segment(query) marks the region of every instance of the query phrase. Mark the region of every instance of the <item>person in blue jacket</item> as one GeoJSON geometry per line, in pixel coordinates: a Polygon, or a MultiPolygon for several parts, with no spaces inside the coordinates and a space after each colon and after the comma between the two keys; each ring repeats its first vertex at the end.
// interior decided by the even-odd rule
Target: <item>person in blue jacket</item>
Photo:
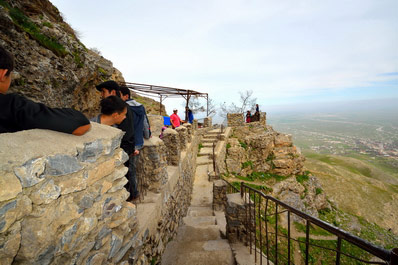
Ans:
{"type": "Polygon", "coordinates": [[[191,125],[193,122],[194,118],[192,110],[189,108],[188,109],[188,121],[191,125]]]}
{"type": "MultiPolygon", "coordinates": [[[[149,120],[146,113],[145,107],[141,104],[134,100],[130,98],[131,94],[130,90],[124,86],[120,86],[120,96],[128,105],[133,115],[133,122],[135,130],[134,129],[135,143],[135,150],[141,150],[144,144],[144,139],[150,139],[151,135],[149,120]]],[[[132,157],[131,166],[130,164],[132,178],[136,180],[138,187],[140,187],[141,180],[137,179],[136,172],[137,162],[139,158],[139,155],[132,157]]],[[[140,188],[137,189],[140,190],[140,188]]]]}

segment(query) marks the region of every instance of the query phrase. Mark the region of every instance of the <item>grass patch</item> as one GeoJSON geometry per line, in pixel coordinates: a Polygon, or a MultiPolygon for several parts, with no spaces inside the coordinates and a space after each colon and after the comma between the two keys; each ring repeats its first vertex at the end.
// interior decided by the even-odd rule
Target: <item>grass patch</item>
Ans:
{"type": "MultiPolygon", "coordinates": [[[[329,236],[334,235],[327,231],[315,225],[310,224],[310,234],[312,235],[329,236]]],[[[301,232],[306,233],[306,225],[302,224],[298,222],[294,222],[294,225],[297,231],[301,232]]]]}
{"type": "Polygon", "coordinates": [[[226,148],[227,149],[231,148],[231,144],[229,143],[227,143],[226,148]]]}
{"type": "MultiPolygon", "coordinates": [[[[309,258],[309,264],[336,264],[336,252],[331,250],[323,249],[319,247],[311,245],[312,244],[332,249],[337,249],[337,240],[316,240],[310,239],[309,258]]],[[[361,259],[370,261],[371,255],[365,251],[349,243],[344,240],[342,240],[341,250],[342,252],[361,259]]],[[[341,255],[341,264],[364,264],[344,255],[341,255]]],[[[300,241],[299,245],[303,259],[305,260],[306,244],[301,242],[300,241]]],[[[299,240],[305,242],[305,238],[300,236],[299,240]]]]}
{"type": "Polygon", "coordinates": [[[84,65],[84,64],[80,56],[80,53],[77,51],[75,51],[71,54],[73,54],[74,60],[78,68],[82,68],[84,65]]]}
{"type": "Polygon", "coordinates": [[[243,162],[241,166],[242,170],[243,169],[250,167],[250,169],[253,169],[253,161],[249,160],[250,161],[243,162]]]}
{"type": "Polygon", "coordinates": [[[49,28],[53,28],[53,26],[50,22],[46,21],[44,21],[43,23],[42,21],[42,26],[45,26],[49,28]]]}
{"type": "MultiPolygon", "coordinates": [[[[260,185],[248,183],[246,183],[244,184],[254,189],[265,192],[266,193],[272,192],[272,188],[268,187],[264,185],[260,185]]],[[[231,183],[232,185],[240,190],[241,184],[241,182],[236,182],[236,181],[231,183]]],[[[245,177],[239,176],[235,176],[240,179],[245,177]]]]}
{"type": "Polygon", "coordinates": [[[241,141],[239,141],[240,144],[242,148],[244,148],[246,151],[248,147],[247,144],[241,141]]]}
{"type": "Polygon", "coordinates": [[[309,172],[307,171],[305,172],[301,175],[297,175],[296,178],[297,182],[301,183],[302,184],[307,181],[308,181],[309,177],[309,172]]]}
{"type": "Polygon", "coordinates": [[[14,23],[30,35],[34,39],[40,43],[41,45],[54,52],[58,56],[63,57],[67,55],[67,52],[63,46],[57,42],[57,40],[51,37],[48,37],[40,32],[38,25],[37,25],[26,16],[24,15],[22,11],[17,8],[9,8],[9,13],[14,23]]]}
{"type": "Polygon", "coordinates": [[[318,195],[322,193],[324,191],[320,188],[316,188],[315,193],[316,191],[316,195],[318,195]]]}
{"type": "Polygon", "coordinates": [[[198,154],[203,147],[204,147],[202,143],[199,143],[198,148],[198,154]]]}

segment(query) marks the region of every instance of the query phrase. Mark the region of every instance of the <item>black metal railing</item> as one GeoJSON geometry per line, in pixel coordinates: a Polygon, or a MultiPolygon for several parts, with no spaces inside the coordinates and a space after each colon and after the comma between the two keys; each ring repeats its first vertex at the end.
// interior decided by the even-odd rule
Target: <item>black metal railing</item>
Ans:
{"type": "MultiPolygon", "coordinates": [[[[317,218],[311,216],[287,204],[246,185],[242,182],[240,186],[241,197],[245,200],[246,208],[246,216],[245,225],[248,244],[250,245],[250,252],[254,252],[256,263],[260,264],[264,264],[263,257],[268,265],[272,262],[276,264],[384,264],[394,265],[398,263],[398,248],[391,250],[386,250],[349,233],[317,218]],[[324,236],[314,235],[317,229],[323,231],[324,236]],[[302,232],[295,228],[296,226],[301,228],[302,232]]],[[[229,185],[229,192],[238,192],[235,186],[226,181],[229,185]]]]}

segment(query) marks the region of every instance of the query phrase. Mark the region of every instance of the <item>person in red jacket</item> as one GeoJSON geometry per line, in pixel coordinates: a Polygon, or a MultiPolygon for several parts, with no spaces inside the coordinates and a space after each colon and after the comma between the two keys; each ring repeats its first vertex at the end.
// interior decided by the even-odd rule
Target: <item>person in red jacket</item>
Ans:
{"type": "Polygon", "coordinates": [[[84,135],[91,127],[89,120],[80,112],[76,110],[68,108],[50,108],[41,103],[37,103],[22,96],[15,93],[6,94],[10,86],[12,77],[12,72],[14,68],[14,60],[12,55],[2,47],[0,45],[0,133],[10,133],[24,130],[35,129],[47,129],[77,135],[84,135]]]}
{"type": "Polygon", "coordinates": [[[177,109],[173,109],[173,113],[174,114],[170,115],[170,119],[172,126],[173,130],[174,129],[180,126],[182,122],[182,121],[178,115],[177,113],[178,111],[177,109]]]}

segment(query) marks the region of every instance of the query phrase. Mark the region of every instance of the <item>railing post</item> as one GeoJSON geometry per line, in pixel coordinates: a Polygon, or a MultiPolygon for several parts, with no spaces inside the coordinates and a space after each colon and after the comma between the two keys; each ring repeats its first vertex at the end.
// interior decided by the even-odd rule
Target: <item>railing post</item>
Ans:
{"type": "Polygon", "coordinates": [[[266,198],[265,215],[265,226],[266,232],[265,230],[266,236],[266,246],[267,250],[266,248],[267,261],[267,265],[269,265],[269,249],[268,232],[268,222],[267,218],[268,204],[268,200],[269,202],[268,198],[266,198]]]}
{"type": "Polygon", "coordinates": [[[306,222],[306,257],[305,264],[308,265],[309,263],[309,237],[310,227],[310,223],[307,219],[306,222]]]}
{"type": "MultiPolygon", "coordinates": [[[[250,194],[251,190],[249,188],[248,193],[249,208],[248,206],[249,212],[249,220],[247,224],[248,224],[249,239],[250,245],[250,254],[252,254],[252,234],[251,230],[252,230],[251,224],[252,220],[251,215],[251,203],[250,194]]],[[[245,197],[246,199],[246,196],[245,197]]]]}
{"type": "Polygon", "coordinates": [[[259,237],[260,243],[260,265],[262,265],[262,255],[263,251],[262,238],[262,225],[261,208],[261,200],[262,196],[259,196],[258,212],[259,224],[259,228],[260,232],[259,230],[260,239],[259,237]]]}
{"type": "Polygon", "coordinates": [[[279,204],[275,203],[275,264],[278,264],[278,214],[277,216],[278,212],[278,205],[279,204]]]}
{"type": "Polygon", "coordinates": [[[336,260],[336,265],[340,265],[341,251],[341,237],[338,237],[337,241],[336,260]]]}
{"type": "Polygon", "coordinates": [[[257,263],[257,246],[256,248],[257,235],[256,230],[257,232],[256,211],[256,192],[253,191],[253,198],[254,196],[253,203],[253,216],[252,220],[254,220],[254,245],[255,259],[255,263],[257,263]]]}
{"type": "Polygon", "coordinates": [[[287,212],[288,216],[288,239],[287,237],[288,243],[288,265],[290,265],[290,258],[291,260],[290,255],[290,237],[291,233],[290,228],[290,211],[287,212]]]}
{"type": "Polygon", "coordinates": [[[213,141],[213,151],[212,149],[213,153],[212,157],[213,159],[213,171],[215,175],[216,173],[216,169],[215,154],[215,144],[213,141]]]}
{"type": "Polygon", "coordinates": [[[244,182],[241,182],[240,188],[241,198],[243,198],[244,191],[243,188],[244,190],[243,184],[244,186],[244,182]]]}
{"type": "Polygon", "coordinates": [[[392,248],[391,254],[390,265],[398,265],[398,248],[394,248],[393,250],[392,248]]]}

